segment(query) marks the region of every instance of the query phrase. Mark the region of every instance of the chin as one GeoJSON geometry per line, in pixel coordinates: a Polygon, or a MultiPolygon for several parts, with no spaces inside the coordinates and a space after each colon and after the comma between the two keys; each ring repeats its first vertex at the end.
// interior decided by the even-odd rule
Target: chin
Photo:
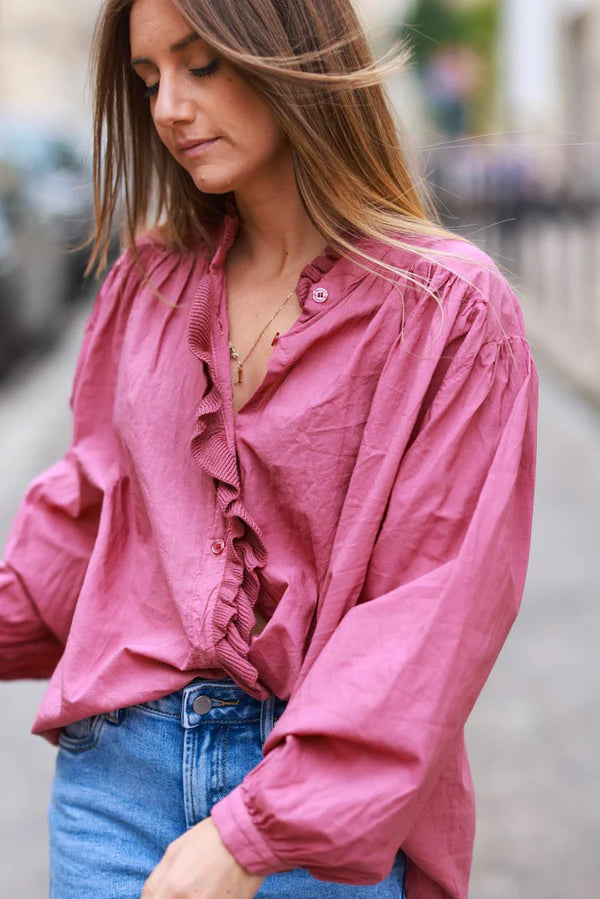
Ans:
{"type": "Polygon", "coordinates": [[[193,180],[196,187],[202,192],[208,194],[223,194],[237,190],[240,182],[239,178],[232,174],[212,172],[200,168],[189,172],[193,180]]]}

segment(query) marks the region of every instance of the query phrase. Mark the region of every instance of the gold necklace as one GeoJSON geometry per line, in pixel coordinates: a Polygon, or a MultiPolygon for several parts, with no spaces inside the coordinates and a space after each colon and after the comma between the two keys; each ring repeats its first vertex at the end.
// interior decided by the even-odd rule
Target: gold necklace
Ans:
{"type": "Polygon", "coordinates": [[[295,293],[295,287],[286,298],[278,310],[274,313],[260,333],[257,339],[250,350],[241,362],[238,352],[229,340],[230,356],[236,362],[238,370],[238,379],[236,385],[242,384],[243,376],[243,367],[247,360],[254,350],[267,329],[274,319],[280,313],[287,303],[295,293]]]}

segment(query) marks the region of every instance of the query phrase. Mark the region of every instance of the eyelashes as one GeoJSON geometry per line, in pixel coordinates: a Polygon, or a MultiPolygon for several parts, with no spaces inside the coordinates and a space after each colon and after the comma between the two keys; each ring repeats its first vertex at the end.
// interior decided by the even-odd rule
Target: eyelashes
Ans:
{"type": "MultiPolygon", "coordinates": [[[[213,59],[206,67],[190,69],[189,71],[192,76],[198,78],[208,77],[214,74],[218,69],[220,64],[219,59],[213,59]]],[[[158,94],[160,82],[157,83],[148,87],[144,95],[146,99],[150,99],[158,94]]]]}

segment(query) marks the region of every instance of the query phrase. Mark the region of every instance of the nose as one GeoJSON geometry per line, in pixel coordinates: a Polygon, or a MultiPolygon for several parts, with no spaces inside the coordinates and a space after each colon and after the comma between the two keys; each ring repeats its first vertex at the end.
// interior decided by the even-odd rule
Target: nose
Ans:
{"type": "Polygon", "coordinates": [[[195,114],[194,105],[191,99],[186,93],[184,87],[178,79],[174,78],[163,77],[160,82],[159,89],[154,106],[153,117],[156,125],[161,128],[170,128],[180,123],[188,123],[193,121],[195,114]]]}

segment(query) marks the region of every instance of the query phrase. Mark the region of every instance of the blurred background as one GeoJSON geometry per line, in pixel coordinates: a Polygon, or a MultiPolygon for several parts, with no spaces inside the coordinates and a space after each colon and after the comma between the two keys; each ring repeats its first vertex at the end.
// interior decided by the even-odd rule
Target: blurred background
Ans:
{"type": "MultiPolygon", "coordinates": [[[[501,267],[519,294],[541,379],[538,475],[532,553],[522,612],[468,725],[468,737],[478,801],[478,829],[471,894],[474,899],[595,899],[600,895],[600,780],[598,776],[600,684],[596,647],[600,610],[600,0],[356,0],[377,52],[385,52],[394,38],[408,40],[414,49],[412,67],[390,81],[389,88],[415,168],[425,175],[445,223],[483,246],[501,267]]],[[[68,401],[76,354],[97,282],[83,282],[86,252],[78,249],[91,222],[90,155],[90,99],[86,88],[88,51],[99,0],[61,0],[61,4],[0,0],[0,533],[3,543],[25,485],[66,449],[70,432],[68,401]]],[[[46,809],[55,750],[28,733],[44,684],[0,684],[0,898],[43,899],[47,894],[46,809]]]]}

